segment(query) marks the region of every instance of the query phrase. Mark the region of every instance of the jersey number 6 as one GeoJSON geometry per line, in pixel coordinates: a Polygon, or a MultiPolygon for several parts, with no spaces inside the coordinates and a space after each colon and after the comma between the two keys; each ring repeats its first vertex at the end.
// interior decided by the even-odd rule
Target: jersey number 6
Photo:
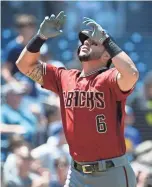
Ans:
{"type": "Polygon", "coordinates": [[[107,126],[104,120],[106,119],[104,115],[102,113],[101,115],[97,115],[96,118],[96,124],[97,132],[100,133],[105,133],[107,130],[107,126]]]}

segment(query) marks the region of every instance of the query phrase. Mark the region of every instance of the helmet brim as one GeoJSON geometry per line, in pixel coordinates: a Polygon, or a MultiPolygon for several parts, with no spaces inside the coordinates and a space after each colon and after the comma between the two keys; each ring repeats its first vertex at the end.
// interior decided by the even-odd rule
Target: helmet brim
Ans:
{"type": "Polygon", "coordinates": [[[80,32],[79,33],[79,40],[81,41],[82,45],[86,39],[87,40],[89,38],[88,34],[89,35],[93,32],[90,30],[84,30],[80,32]]]}

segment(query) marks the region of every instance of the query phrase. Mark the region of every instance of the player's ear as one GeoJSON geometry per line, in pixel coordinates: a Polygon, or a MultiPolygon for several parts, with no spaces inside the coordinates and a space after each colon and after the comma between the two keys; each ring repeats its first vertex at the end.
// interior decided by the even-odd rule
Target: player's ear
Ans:
{"type": "Polygon", "coordinates": [[[101,56],[103,62],[106,62],[111,58],[108,52],[106,51],[104,51],[103,56],[102,54],[102,58],[101,56]]]}

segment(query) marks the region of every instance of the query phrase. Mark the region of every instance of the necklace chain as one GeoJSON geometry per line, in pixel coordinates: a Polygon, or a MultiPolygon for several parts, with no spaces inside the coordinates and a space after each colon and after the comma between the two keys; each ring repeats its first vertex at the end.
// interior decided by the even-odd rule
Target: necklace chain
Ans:
{"type": "Polygon", "coordinates": [[[99,68],[99,69],[92,71],[89,73],[84,74],[84,73],[79,76],[81,77],[86,77],[92,75],[101,70],[105,68],[99,68]]]}

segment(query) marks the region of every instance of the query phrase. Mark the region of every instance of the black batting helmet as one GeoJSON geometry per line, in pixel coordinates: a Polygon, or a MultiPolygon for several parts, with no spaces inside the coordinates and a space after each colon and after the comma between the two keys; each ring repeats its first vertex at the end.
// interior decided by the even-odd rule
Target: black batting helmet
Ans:
{"type": "MultiPolygon", "coordinates": [[[[79,32],[79,36],[78,34],[79,38],[79,39],[81,43],[82,44],[78,47],[77,54],[79,54],[81,46],[85,43],[83,42],[89,38],[85,33],[85,31],[84,31],[82,32],[83,31],[79,32]]],[[[110,67],[112,63],[112,61],[110,58],[107,63],[107,68],[111,68],[110,67]]],[[[86,32],[91,32],[93,31],[89,30],[87,31],[86,32]]]]}
{"type": "MultiPolygon", "coordinates": [[[[82,45],[86,39],[87,40],[89,38],[86,34],[85,36],[85,32],[81,32],[83,31],[79,32],[79,40],[81,41],[82,45]]],[[[88,31],[91,32],[93,31],[88,31]]]]}

